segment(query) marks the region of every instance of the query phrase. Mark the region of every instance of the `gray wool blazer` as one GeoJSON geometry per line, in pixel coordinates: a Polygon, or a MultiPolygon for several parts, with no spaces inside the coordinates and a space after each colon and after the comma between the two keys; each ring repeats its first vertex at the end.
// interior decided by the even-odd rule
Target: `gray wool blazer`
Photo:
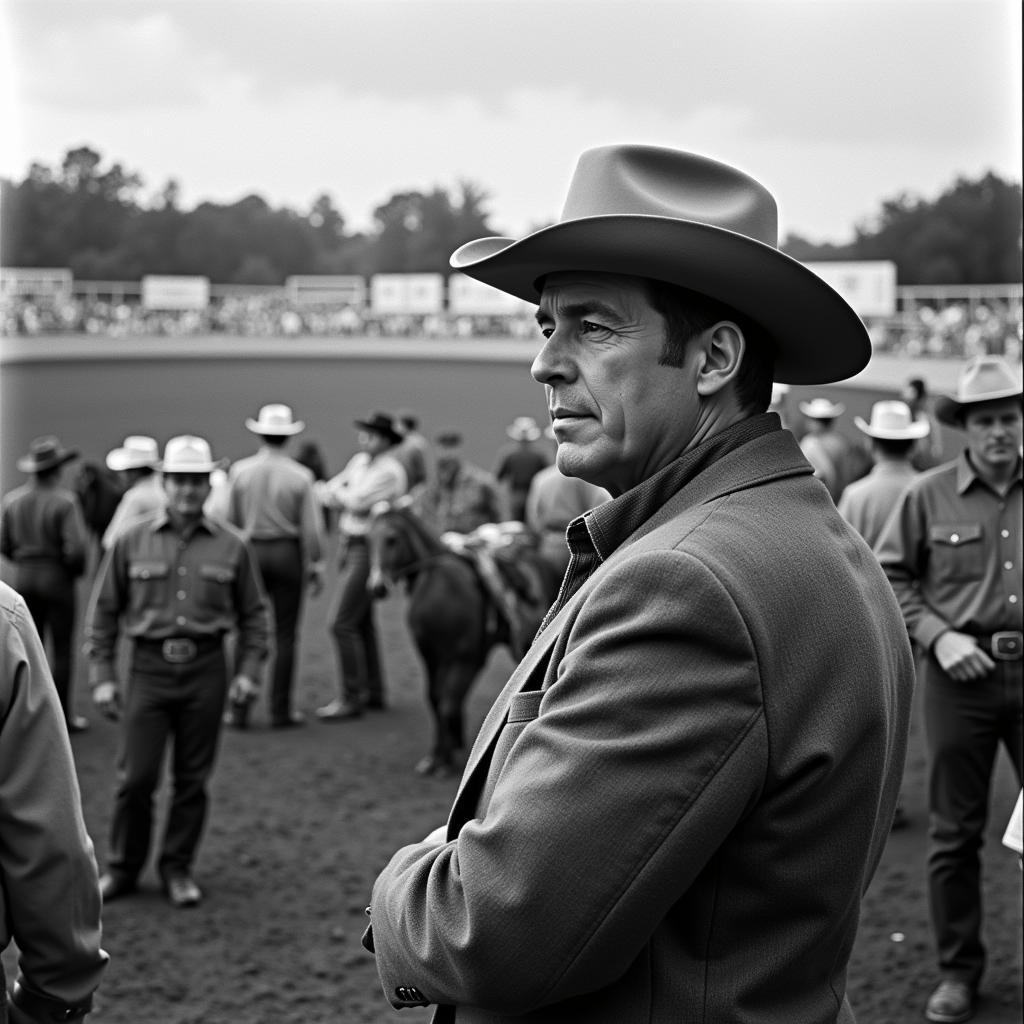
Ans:
{"type": "Polygon", "coordinates": [[[704,469],[612,554],[551,621],[517,668],[479,730],[445,832],[399,850],[373,885],[371,937],[384,992],[395,1007],[439,1003],[434,1021],[617,1024],[675,1022],[807,1024],[854,1020],[844,992],[860,901],[885,844],[901,778],[914,676],[909,643],[896,600],[870,549],[842,519],[787,430],[751,440],[704,469]]]}

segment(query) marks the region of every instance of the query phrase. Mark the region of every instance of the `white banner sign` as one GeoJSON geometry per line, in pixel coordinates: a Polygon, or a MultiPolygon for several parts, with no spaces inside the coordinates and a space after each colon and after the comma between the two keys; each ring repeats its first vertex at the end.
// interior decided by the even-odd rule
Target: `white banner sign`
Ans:
{"type": "Polygon", "coordinates": [[[855,311],[862,317],[892,317],[896,311],[896,264],[891,261],[823,261],[804,263],[811,270],[842,295],[855,311]]]}
{"type": "Polygon", "coordinates": [[[361,311],[366,301],[366,285],[364,279],[357,275],[294,275],[287,278],[285,284],[287,295],[292,303],[298,305],[313,305],[322,303],[336,305],[349,305],[361,311]]]}
{"type": "Polygon", "coordinates": [[[428,314],[441,312],[443,308],[444,278],[441,274],[424,273],[420,274],[375,274],[371,280],[371,306],[374,314],[428,314]]]}
{"type": "Polygon", "coordinates": [[[154,310],[203,310],[209,305],[210,283],[207,277],[147,275],[141,279],[141,294],[143,308],[154,310]]]}

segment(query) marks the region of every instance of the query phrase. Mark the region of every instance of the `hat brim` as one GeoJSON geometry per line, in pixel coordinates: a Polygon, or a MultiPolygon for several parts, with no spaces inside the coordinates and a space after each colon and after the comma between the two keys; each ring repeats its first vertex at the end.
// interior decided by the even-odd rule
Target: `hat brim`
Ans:
{"type": "Polygon", "coordinates": [[[17,461],[17,468],[22,472],[40,472],[60,466],[78,457],[79,451],[75,449],[67,449],[46,460],[38,461],[31,455],[24,456],[17,461]]]}
{"type": "Polygon", "coordinates": [[[935,400],[934,411],[935,417],[943,424],[959,429],[963,428],[963,415],[972,408],[985,403],[1013,398],[1024,399],[1024,387],[1017,386],[1003,390],[993,392],[967,400],[958,400],[949,396],[940,396],[935,400]]]}
{"type": "Polygon", "coordinates": [[[305,425],[304,421],[296,421],[292,424],[287,426],[282,425],[274,427],[264,424],[260,425],[259,421],[248,418],[245,422],[246,428],[255,434],[263,436],[291,436],[301,432],[305,429],[305,425]]]}
{"type": "Polygon", "coordinates": [[[226,467],[228,459],[222,458],[212,462],[195,465],[189,465],[160,462],[155,468],[165,475],[209,474],[226,467]]]}
{"type": "Polygon", "coordinates": [[[539,230],[519,240],[503,237],[484,238],[463,244],[450,258],[452,268],[535,305],[540,299],[540,282],[546,275],[560,271],[597,271],[653,278],[697,291],[730,305],[763,326],[776,345],[775,381],[795,385],[832,383],[858,374],[871,359],[871,342],[862,320],[838,293],[804,265],[772,247],[735,232],[692,221],[646,215],[608,215],[571,220],[539,230]]]}
{"type": "Polygon", "coordinates": [[[914,421],[907,427],[901,429],[889,430],[882,428],[874,428],[860,416],[854,416],[855,426],[865,434],[873,438],[884,440],[915,440],[920,439],[928,435],[930,431],[930,425],[926,420],[914,421]]]}

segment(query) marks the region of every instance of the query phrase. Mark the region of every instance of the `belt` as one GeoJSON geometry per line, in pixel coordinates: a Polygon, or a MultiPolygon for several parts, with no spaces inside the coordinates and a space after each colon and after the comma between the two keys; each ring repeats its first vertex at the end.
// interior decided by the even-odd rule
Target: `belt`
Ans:
{"type": "Polygon", "coordinates": [[[1003,630],[988,635],[977,637],[980,642],[996,660],[1013,661],[1021,660],[1024,655],[1024,632],[1017,630],[1003,630]]]}
{"type": "Polygon", "coordinates": [[[219,635],[199,638],[168,638],[160,640],[141,638],[134,641],[137,649],[159,655],[168,664],[188,664],[201,657],[223,648],[223,637],[219,635]]]}

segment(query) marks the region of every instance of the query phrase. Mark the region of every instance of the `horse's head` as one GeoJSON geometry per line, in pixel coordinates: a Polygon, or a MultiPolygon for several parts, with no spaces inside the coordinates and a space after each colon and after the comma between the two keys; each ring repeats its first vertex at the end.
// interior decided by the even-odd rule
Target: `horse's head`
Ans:
{"type": "Polygon", "coordinates": [[[424,557],[414,517],[407,503],[379,502],[371,511],[370,527],[367,537],[370,565],[367,587],[373,596],[379,598],[386,596],[395,582],[407,576],[424,557]]]}

